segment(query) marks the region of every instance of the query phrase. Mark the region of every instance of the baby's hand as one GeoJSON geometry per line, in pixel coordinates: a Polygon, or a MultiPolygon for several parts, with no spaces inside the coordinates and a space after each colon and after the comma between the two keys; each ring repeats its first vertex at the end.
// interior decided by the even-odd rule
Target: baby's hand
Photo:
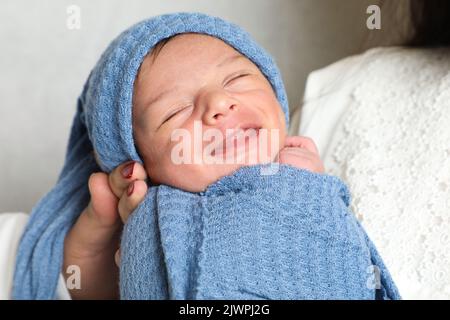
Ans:
{"type": "Polygon", "coordinates": [[[278,159],[279,163],[289,164],[293,166],[301,169],[305,169],[317,173],[324,173],[324,166],[319,156],[319,153],[315,144],[312,139],[307,137],[295,136],[288,136],[285,141],[285,145],[283,149],[281,149],[278,155],[278,159]]]}
{"type": "Polygon", "coordinates": [[[95,173],[91,175],[88,183],[91,196],[91,200],[87,208],[83,211],[74,225],[65,238],[64,248],[63,275],[67,278],[70,274],[66,273],[67,267],[74,264],[80,268],[81,289],[70,289],[71,298],[76,299],[113,299],[118,298],[118,280],[119,272],[116,263],[122,228],[122,221],[126,221],[129,215],[139,204],[144,198],[147,191],[147,185],[145,181],[147,177],[144,167],[136,162],[127,162],[117,167],[108,175],[104,173],[95,173]]]}

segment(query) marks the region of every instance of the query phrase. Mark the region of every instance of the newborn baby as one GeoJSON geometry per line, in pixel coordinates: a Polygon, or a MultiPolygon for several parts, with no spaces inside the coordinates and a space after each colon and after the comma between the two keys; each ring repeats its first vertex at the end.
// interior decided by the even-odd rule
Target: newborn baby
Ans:
{"type": "Polygon", "coordinates": [[[218,18],[198,13],[175,13],[152,18],[132,26],[111,43],[91,73],[79,98],[64,166],[56,185],[33,210],[19,247],[14,282],[14,298],[53,298],[62,263],[64,238],[91,199],[87,186],[89,177],[100,170],[108,173],[127,160],[143,163],[150,185],[144,199],[127,220],[121,240],[120,295],[121,299],[399,299],[398,291],[374,246],[349,209],[350,194],[339,178],[323,174],[323,167],[313,142],[305,137],[287,137],[286,132],[289,115],[288,103],[279,71],[271,57],[242,28],[218,18]]]}
{"type": "MultiPolygon", "coordinates": [[[[323,172],[323,167],[313,142],[307,138],[295,137],[286,137],[285,115],[269,82],[253,62],[223,41],[208,35],[190,33],[179,35],[159,43],[145,59],[142,64],[134,86],[133,107],[133,123],[135,142],[149,177],[153,183],[169,185],[192,192],[203,191],[207,186],[244,165],[272,162],[280,154],[278,161],[317,172],[323,172]],[[231,139],[226,130],[241,129],[242,136],[246,134],[245,128],[255,130],[255,136],[250,134],[248,140],[240,139],[242,146],[232,144],[233,148],[226,148],[226,142],[217,145],[221,152],[215,152],[209,164],[204,161],[204,151],[209,142],[203,140],[204,133],[211,129],[218,129],[224,138],[231,139]],[[194,149],[194,143],[189,144],[184,152],[192,156],[181,164],[174,161],[174,150],[180,142],[172,139],[173,132],[183,129],[195,141],[203,147],[194,149]],[[194,133],[195,123],[200,124],[203,131],[199,134],[194,133]],[[195,156],[202,161],[194,163],[195,156]],[[263,141],[261,131],[266,131],[263,141]],[[262,151],[263,143],[268,147],[262,151]],[[279,154],[279,146],[283,148],[287,144],[279,154]],[[227,157],[232,161],[223,161],[227,157]],[[256,139],[252,146],[251,139],[256,139]],[[243,161],[238,161],[241,155],[243,161]]],[[[237,136],[240,132],[232,132],[233,136],[237,136]]]]}

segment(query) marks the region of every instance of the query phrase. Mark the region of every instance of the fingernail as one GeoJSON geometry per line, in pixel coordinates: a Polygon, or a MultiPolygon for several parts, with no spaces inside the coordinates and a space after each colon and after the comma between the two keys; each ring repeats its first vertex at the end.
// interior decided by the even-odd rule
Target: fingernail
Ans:
{"type": "Polygon", "coordinates": [[[129,185],[127,189],[127,196],[129,196],[133,193],[134,187],[134,181],[132,181],[129,185]]]}
{"type": "Polygon", "coordinates": [[[126,165],[122,170],[121,172],[124,178],[128,179],[132,177],[133,173],[134,167],[135,162],[133,161],[132,161],[126,165]]]}

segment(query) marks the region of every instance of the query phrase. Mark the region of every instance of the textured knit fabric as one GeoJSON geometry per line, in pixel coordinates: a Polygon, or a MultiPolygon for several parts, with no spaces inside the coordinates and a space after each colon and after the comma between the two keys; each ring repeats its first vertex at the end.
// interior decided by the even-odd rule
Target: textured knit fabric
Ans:
{"type": "Polygon", "coordinates": [[[145,200],[127,222],[122,241],[121,270],[121,297],[127,299],[399,299],[399,293],[375,248],[348,207],[350,196],[344,184],[334,176],[313,173],[286,165],[280,165],[280,170],[274,175],[262,175],[260,166],[245,167],[209,186],[204,192],[196,194],[165,186],[152,187],[145,200]],[[153,214],[148,214],[149,208],[153,214]]]}
{"type": "MultiPolygon", "coordinates": [[[[91,73],[79,99],[70,137],[64,166],[55,186],[34,208],[18,249],[13,291],[13,297],[17,299],[51,299],[55,297],[55,290],[62,263],[64,238],[76,219],[89,202],[88,179],[91,173],[101,170],[108,172],[125,161],[131,159],[142,163],[134,144],[132,126],[132,103],[133,83],[143,59],[156,43],[165,38],[178,34],[192,32],[207,34],[221,39],[246,56],[257,65],[270,82],[288,120],[288,105],[284,88],[278,69],[270,56],[252,40],[248,34],[237,26],[217,18],[197,13],[179,13],[159,16],[139,23],[124,32],[108,47],[91,73]],[[97,162],[94,156],[94,149],[97,156],[97,162]]],[[[166,187],[162,186],[157,189],[150,188],[143,203],[139,206],[126,226],[126,232],[122,242],[124,259],[122,263],[121,286],[123,298],[164,298],[193,296],[199,298],[221,295],[207,288],[210,276],[219,274],[225,266],[214,264],[222,260],[224,256],[209,260],[210,265],[205,266],[205,272],[198,268],[181,268],[178,264],[183,262],[195,265],[195,259],[202,257],[202,252],[192,252],[190,245],[201,250],[197,239],[173,245],[158,245],[162,241],[169,241],[178,235],[164,236],[163,232],[168,230],[151,223],[157,216],[156,208],[170,208],[170,199],[177,201],[178,192],[185,197],[188,193],[173,189],[170,193],[175,193],[164,200],[168,205],[161,205],[153,192],[166,187]],[[200,286],[196,290],[205,286],[205,290],[183,294],[168,294],[168,292],[183,292],[186,281],[197,279],[200,286]],[[156,268],[157,275],[151,274],[153,281],[148,281],[146,271],[139,268],[139,261],[149,268],[156,268]],[[150,260],[142,261],[142,256],[138,254],[140,250],[151,253],[150,260]],[[147,219],[151,224],[144,225],[132,223],[137,219],[147,219]],[[155,293],[150,295],[138,289],[146,286],[155,293]],[[173,289],[167,287],[167,282],[174,283],[173,289]],[[207,269],[216,268],[213,273],[207,269]],[[162,259],[170,256],[170,261],[162,259]],[[145,233],[140,227],[147,228],[145,233]],[[195,275],[186,273],[195,271],[195,275]],[[140,236],[133,239],[133,234],[140,236]]],[[[264,296],[265,289],[287,285],[283,278],[269,278],[267,283],[258,282],[248,290],[260,292],[264,296]]],[[[224,213],[221,208],[210,206],[214,216],[203,215],[199,222],[205,223],[204,218],[216,219],[218,213],[224,213]]],[[[298,254],[288,254],[282,256],[296,259],[282,264],[286,266],[299,264],[298,254]]],[[[278,233],[282,234],[295,232],[290,225],[281,224],[278,233]]],[[[270,234],[255,233],[253,237],[266,237],[269,242],[275,231],[268,226],[270,234]]],[[[278,264],[278,255],[290,249],[280,247],[271,259],[278,264]]],[[[235,268],[234,273],[223,275],[227,279],[238,279],[240,270],[235,268]]],[[[235,292],[222,290],[222,297],[234,298],[235,292]]],[[[244,255],[236,259],[244,259],[246,255],[252,256],[252,252],[235,252],[244,255]]],[[[191,228],[206,228],[199,224],[191,223],[191,228]]],[[[328,280],[323,278],[320,283],[326,288],[328,280]]],[[[221,250],[234,250],[240,248],[222,247],[221,250]]],[[[185,212],[204,212],[191,208],[185,212]]],[[[214,223],[210,226],[220,230],[219,224],[214,223]]],[[[195,206],[197,202],[192,201],[185,204],[195,206]]],[[[264,221],[254,221],[258,226],[264,221]]],[[[277,206],[290,205],[272,203],[277,206]]],[[[243,233],[237,228],[234,232],[243,233]]],[[[191,197],[200,197],[192,193],[191,197]]]]}

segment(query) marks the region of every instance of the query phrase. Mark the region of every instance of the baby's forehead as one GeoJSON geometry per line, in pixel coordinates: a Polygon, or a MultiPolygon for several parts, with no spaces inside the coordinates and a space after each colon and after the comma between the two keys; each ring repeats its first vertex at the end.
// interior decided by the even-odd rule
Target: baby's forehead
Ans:
{"type": "Polygon", "coordinates": [[[198,57],[200,59],[211,59],[211,61],[216,61],[228,55],[238,55],[250,61],[248,58],[223,40],[206,34],[189,33],[179,34],[162,40],[153,47],[145,58],[145,62],[148,64],[152,64],[158,60],[164,62],[173,61],[176,56],[181,62],[185,57],[194,56],[198,57]]]}
{"type": "Polygon", "coordinates": [[[162,78],[179,75],[193,73],[200,73],[204,70],[214,67],[223,67],[233,62],[237,64],[237,60],[259,70],[259,68],[248,58],[226,42],[218,38],[203,34],[187,33],[177,35],[164,39],[156,44],[142,62],[137,75],[138,83],[140,78],[151,78],[153,81],[156,76],[158,81],[162,78]]]}

